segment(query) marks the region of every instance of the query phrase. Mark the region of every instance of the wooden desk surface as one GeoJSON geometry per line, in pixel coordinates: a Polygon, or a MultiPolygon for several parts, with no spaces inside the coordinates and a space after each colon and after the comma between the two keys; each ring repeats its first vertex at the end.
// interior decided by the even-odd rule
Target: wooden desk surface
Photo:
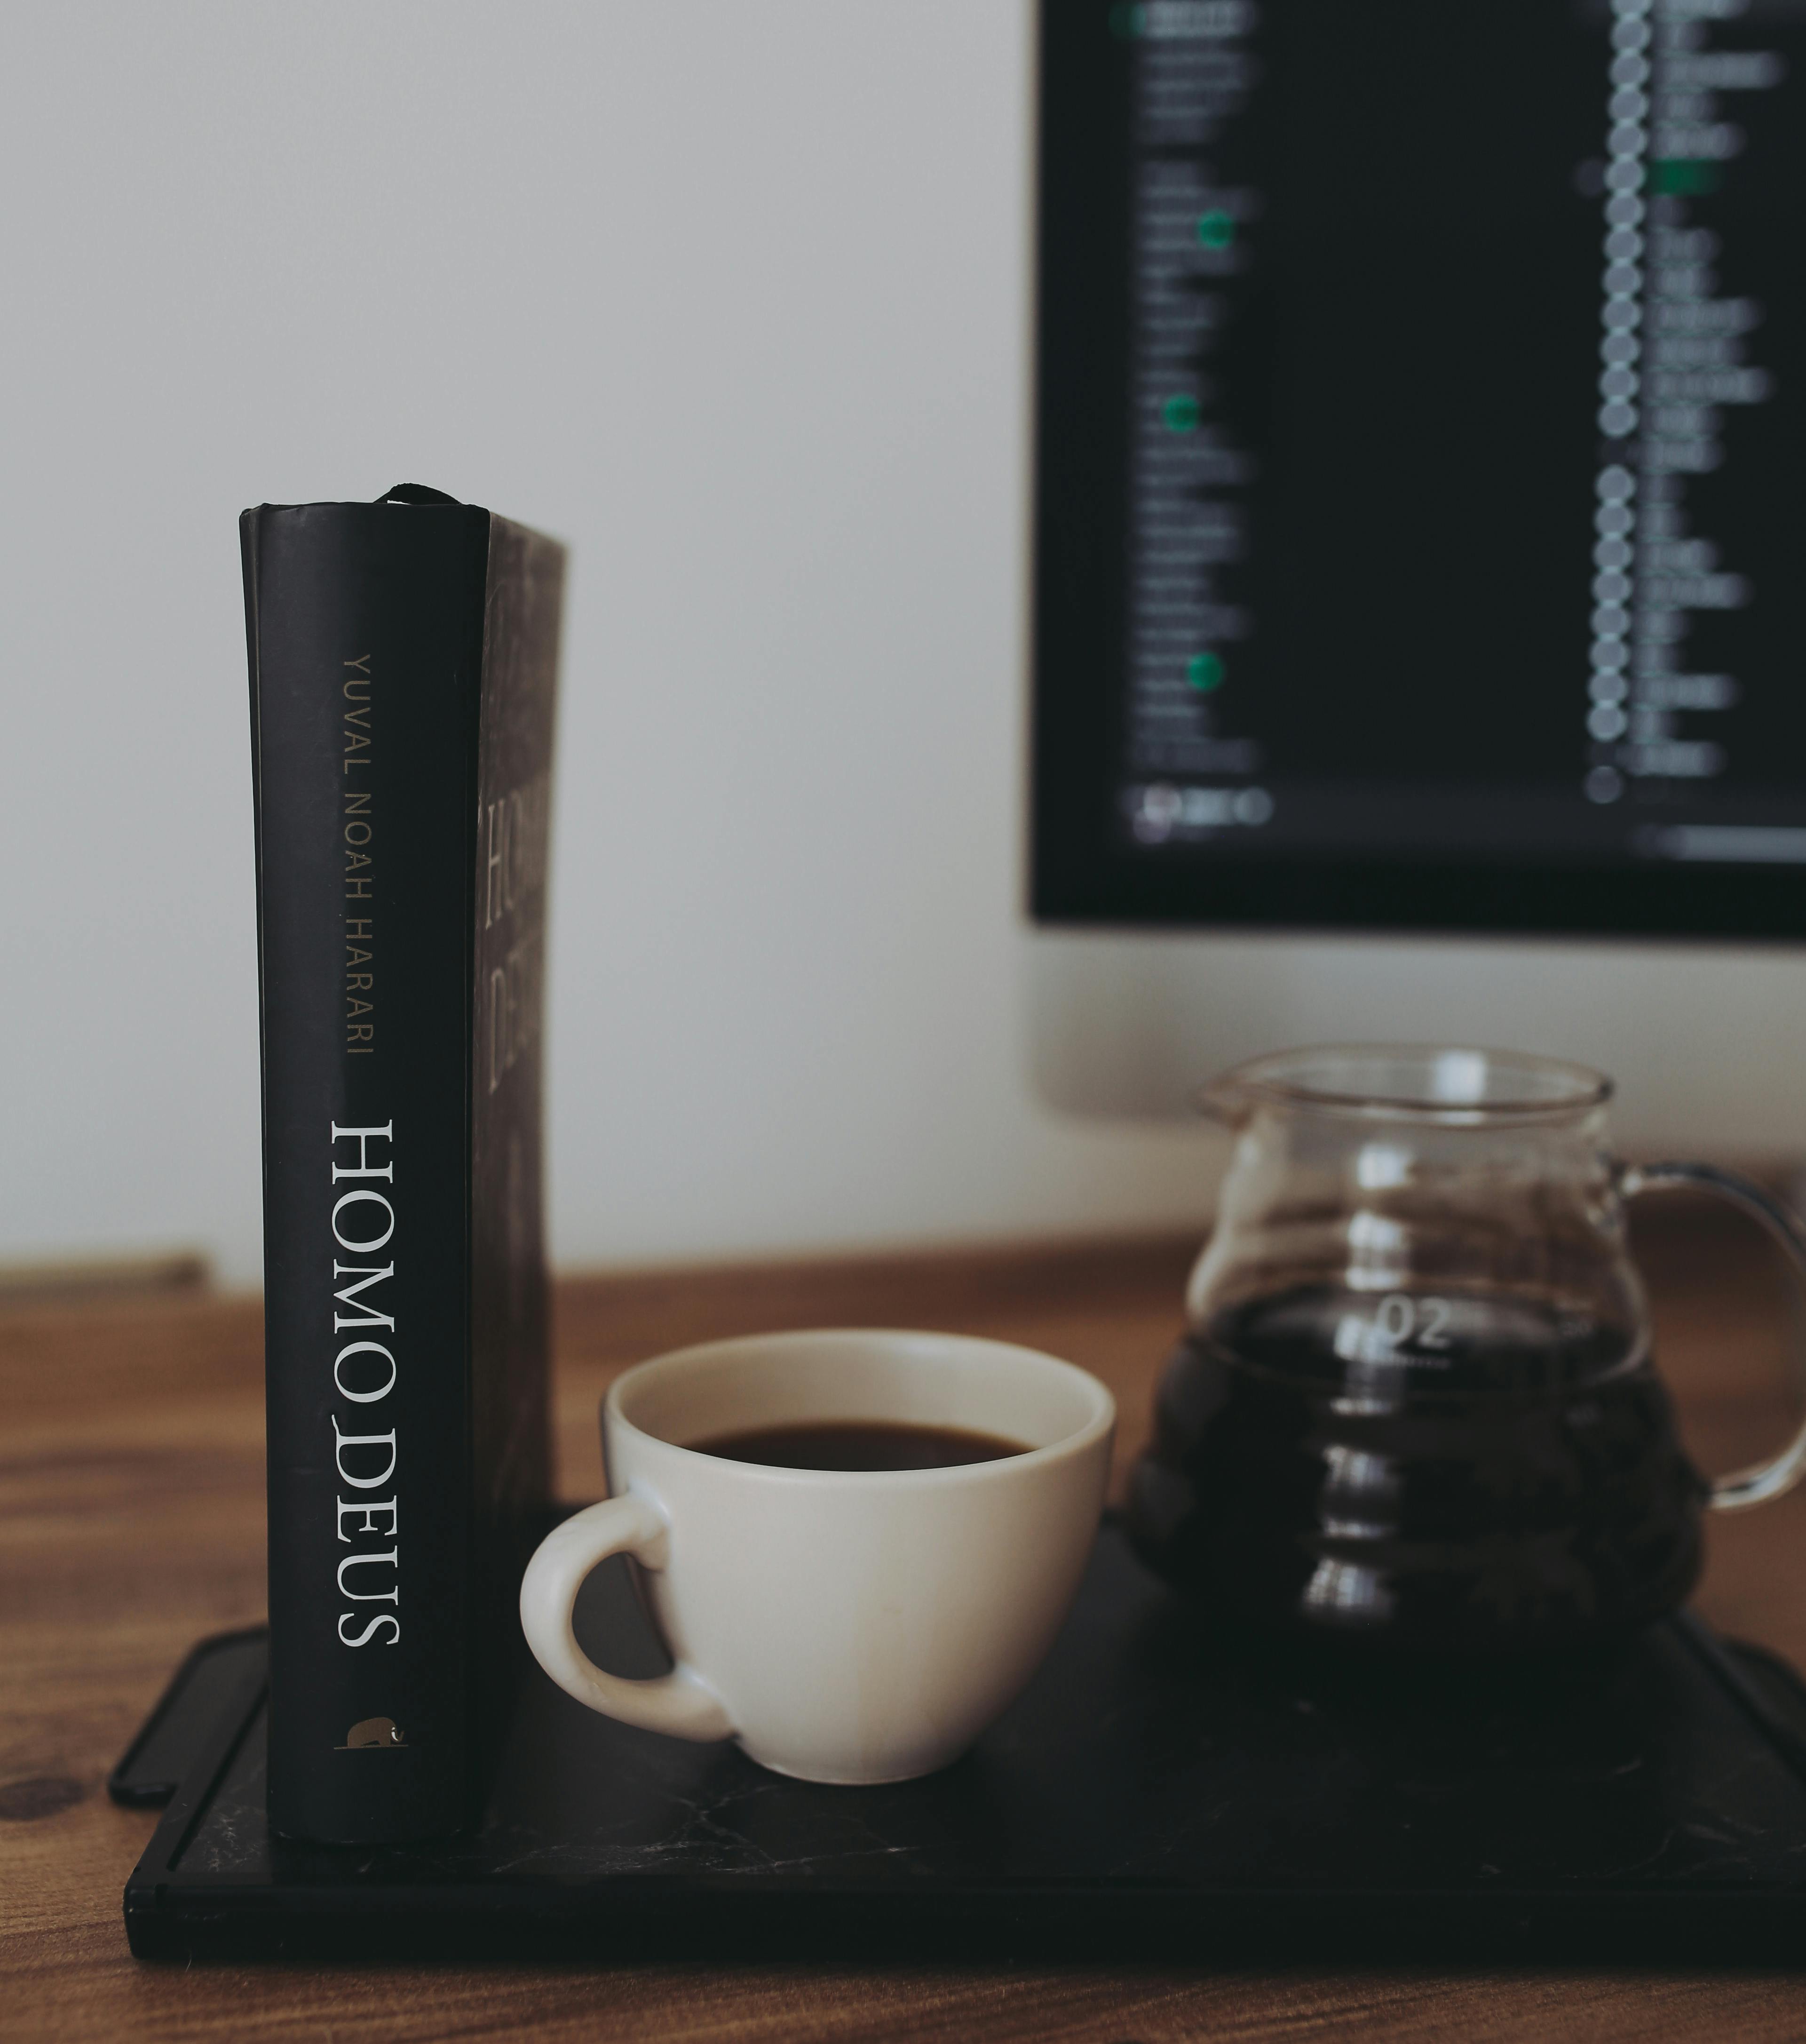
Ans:
{"type": "MultiPolygon", "coordinates": [[[[431,2038],[641,2040],[1054,2039],[1117,2044],[1327,2037],[1795,2039],[1806,2034],[1806,1978],[1753,1973],[1299,1968],[1279,1973],[1156,1966],[1042,1968],[573,1965],[152,1967],[127,1954],[120,1894],[155,1817],[110,1806],[102,1780],[182,1653],[201,1635],[259,1620],[264,1608],[260,1312],[256,1301],[163,1299],[0,1312],[0,2032],[10,2039],[331,2038],[334,2044],[431,2038]]],[[[620,1366],[684,1341],[788,1324],[906,1324],[1001,1335],[1069,1356],[1110,1381],[1123,1408],[1123,1458],[1137,1446],[1153,1375],[1173,1333],[1190,1243],[1171,1241],[568,1279],[559,1286],[558,1412],[560,1487],[572,1499],[600,1494],[597,1399],[620,1366]]],[[[1677,1206],[1641,1239],[1665,1359],[1695,1452],[1708,1467],[1754,1458],[1785,1428],[1789,1307],[1779,1276],[1733,1223],[1677,1206]]],[[[1725,1629],[1770,1643],[1806,1667],[1806,1489],[1766,1510],[1716,1522],[1701,1608],[1725,1629]]]]}

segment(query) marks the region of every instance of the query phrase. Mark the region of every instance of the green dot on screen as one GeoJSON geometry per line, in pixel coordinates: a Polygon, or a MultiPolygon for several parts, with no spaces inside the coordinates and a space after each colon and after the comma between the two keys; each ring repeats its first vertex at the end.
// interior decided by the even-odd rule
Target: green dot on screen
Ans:
{"type": "Polygon", "coordinates": [[[1219,209],[1213,209],[1202,213],[1197,221],[1196,232],[1198,241],[1206,247],[1220,249],[1229,246],[1235,238],[1236,224],[1229,214],[1219,209]]]}
{"type": "Polygon", "coordinates": [[[1182,394],[1168,398],[1162,406],[1162,415],[1168,429],[1175,432],[1187,432],[1196,430],[1201,421],[1201,409],[1198,399],[1192,395],[1182,394]]]}
{"type": "Polygon", "coordinates": [[[1124,3],[1113,6],[1109,17],[1110,29],[1118,37],[1125,40],[1138,37],[1143,33],[1145,22],[1145,9],[1142,5],[1130,4],[1124,3]]]}
{"type": "Polygon", "coordinates": [[[1201,692],[1209,692],[1221,686],[1225,677],[1225,668],[1221,658],[1214,653],[1206,651],[1193,655],[1187,663],[1187,678],[1191,686],[1201,692]]]}
{"type": "Polygon", "coordinates": [[[1647,185],[1654,193],[1681,195],[1702,195],[1717,191],[1721,182],[1720,167],[1716,163],[1697,159],[1669,159],[1654,161],[1648,168],[1647,185]]]}

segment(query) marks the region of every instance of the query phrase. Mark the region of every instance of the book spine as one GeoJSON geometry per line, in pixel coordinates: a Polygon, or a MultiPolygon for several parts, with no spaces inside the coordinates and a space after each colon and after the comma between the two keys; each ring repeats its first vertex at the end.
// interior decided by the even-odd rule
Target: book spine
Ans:
{"type": "Polygon", "coordinates": [[[473,1007],[472,843],[488,517],[464,506],[383,504],[267,508],[246,513],[242,529],[250,646],[263,1033],[270,1670],[269,1799],[273,1828],[311,1841],[374,1844],[448,1834],[469,1819],[473,1636],[470,1600],[470,1088],[473,1007]]]}

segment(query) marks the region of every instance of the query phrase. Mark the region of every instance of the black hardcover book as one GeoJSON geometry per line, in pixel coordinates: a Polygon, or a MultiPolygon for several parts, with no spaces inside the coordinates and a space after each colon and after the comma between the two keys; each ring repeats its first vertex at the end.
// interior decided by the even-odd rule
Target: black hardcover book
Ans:
{"type": "Polygon", "coordinates": [[[270,1648],[270,1814],[277,1831],[308,1841],[368,1844],[448,1835],[471,1819],[493,1742],[490,1696],[504,1692],[520,1631],[513,1612],[528,1529],[549,1497],[546,1287],[542,1242],[540,1019],[550,782],[564,551],[556,543],[475,507],[410,485],[374,503],[259,507],[241,517],[250,667],[263,1032],[270,1648]]]}

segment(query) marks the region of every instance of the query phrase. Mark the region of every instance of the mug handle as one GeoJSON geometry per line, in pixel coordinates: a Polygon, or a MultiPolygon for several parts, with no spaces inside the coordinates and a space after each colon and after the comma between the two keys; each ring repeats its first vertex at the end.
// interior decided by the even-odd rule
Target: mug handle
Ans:
{"type": "Polygon", "coordinates": [[[611,1674],[593,1665],[576,1642],[571,1618],[577,1593],[591,1570],[608,1557],[626,1551],[647,1569],[662,1569],[669,1550],[669,1526],[650,1499],[631,1491],[578,1512],[547,1535],[531,1558],[522,1581],[520,1600],[521,1623],[529,1646],[539,1665],[564,1691],[590,1708],[631,1725],[693,1741],[716,1741],[732,1737],[735,1728],[719,1699],[694,1671],[681,1664],[668,1674],[649,1680],[632,1680],[611,1674]]]}
{"type": "MultiPolygon", "coordinates": [[[[1647,1190],[1681,1185],[1697,1187],[1720,1197],[1759,1221],[1786,1254],[1796,1277],[1806,1285],[1806,1229],[1792,1211],[1754,1183],[1739,1175],[1702,1164],[1666,1162],[1651,1165],[1621,1166],[1617,1175],[1618,1189],[1627,1201],[1647,1190]]],[[[1806,1473],[1806,1419],[1785,1447],[1773,1460],[1735,1472],[1711,1481],[1708,1503],[1712,1508],[1722,1511],[1741,1510],[1785,1493],[1806,1473]]]]}

